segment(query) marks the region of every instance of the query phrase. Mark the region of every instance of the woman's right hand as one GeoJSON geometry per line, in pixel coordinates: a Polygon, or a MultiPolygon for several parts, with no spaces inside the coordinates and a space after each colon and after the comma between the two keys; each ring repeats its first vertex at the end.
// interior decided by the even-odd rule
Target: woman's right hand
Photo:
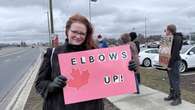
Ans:
{"type": "Polygon", "coordinates": [[[65,87],[63,86],[67,86],[66,85],[67,78],[61,75],[58,76],[49,84],[48,89],[49,92],[55,92],[56,90],[60,90],[58,89],[65,87]]]}
{"type": "Polygon", "coordinates": [[[137,66],[137,65],[135,61],[131,60],[130,62],[129,60],[128,68],[130,71],[134,71],[135,73],[137,66]]]}

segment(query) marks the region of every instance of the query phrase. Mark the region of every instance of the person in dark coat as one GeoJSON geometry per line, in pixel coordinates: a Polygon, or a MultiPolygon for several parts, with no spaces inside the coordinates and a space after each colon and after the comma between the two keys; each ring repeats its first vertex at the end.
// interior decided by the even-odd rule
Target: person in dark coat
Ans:
{"type": "MultiPolygon", "coordinates": [[[[76,15],[71,16],[67,22],[66,24],[66,28],[65,33],[67,37],[64,45],[56,47],[54,51],[51,51],[54,49],[48,48],[46,53],[44,54],[44,58],[41,66],[39,70],[35,84],[35,87],[37,91],[42,97],[44,102],[43,103],[43,110],[104,110],[104,108],[103,99],[99,99],[93,100],[77,103],[65,105],[64,103],[63,88],[66,87],[66,83],[67,79],[63,76],[60,74],[60,70],[58,58],[57,54],[63,53],[74,52],[93,49],[97,47],[96,46],[93,40],[92,41],[93,29],[91,23],[83,16],[79,14],[74,14],[76,15]]],[[[136,66],[136,64],[132,62],[129,62],[129,70],[133,70],[136,66]]]]}
{"type": "Polygon", "coordinates": [[[180,78],[179,67],[181,60],[180,53],[180,49],[181,51],[183,41],[182,34],[180,33],[176,33],[176,26],[173,24],[171,24],[167,26],[166,33],[167,36],[172,36],[173,38],[171,50],[171,56],[169,60],[168,67],[167,72],[168,70],[168,75],[170,87],[170,92],[168,97],[164,98],[165,101],[171,101],[172,99],[171,105],[173,105],[174,106],[183,103],[181,102],[180,83],[180,78]]]}

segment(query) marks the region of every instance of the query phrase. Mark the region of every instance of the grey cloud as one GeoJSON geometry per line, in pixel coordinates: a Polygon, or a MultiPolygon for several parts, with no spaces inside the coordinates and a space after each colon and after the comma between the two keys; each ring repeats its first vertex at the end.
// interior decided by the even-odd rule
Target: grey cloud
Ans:
{"type": "Polygon", "coordinates": [[[0,8],[0,13],[2,16],[1,15],[0,19],[2,22],[0,23],[1,27],[0,26],[1,33],[6,34],[17,32],[26,32],[28,33],[35,32],[39,33],[46,32],[47,28],[47,17],[44,11],[43,10],[42,12],[40,7],[26,7],[22,8],[0,8]],[[3,11],[6,10],[6,12],[3,11]],[[8,12],[10,13],[7,13],[8,12]]]}
{"type": "Polygon", "coordinates": [[[117,13],[115,18],[114,22],[121,24],[127,24],[125,23],[131,24],[135,24],[141,22],[143,22],[145,18],[145,16],[143,16],[142,12],[141,12],[137,10],[132,10],[134,11],[124,12],[126,11],[121,11],[117,13]]]}
{"type": "Polygon", "coordinates": [[[32,6],[35,5],[33,6],[39,5],[37,6],[42,6],[46,7],[48,5],[47,1],[48,3],[48,0],[0,0],[0,6],[11,7],[19,7],[28,6],[32,6]]]}
{"type": "MultiPolygon", "coordinates": [[[[134,1],[130,0],[99,0],[96,2],[91,2],[91,12],[92,18],[91,20],[94,25],[96,34],[101,33],[106,36],[117,37],[121,35],[122,33],[131,31],[133,27],[138,33],[144,33],[145,29],[145,17],[147,18],[146,22],[148,34],[161,34],[165,26],[170,23],[173,23],[177,25],[179,30],[187,32],[193,31],[195,26],[195,13],[194,15],[195,5],[194,7],[195,1],[193,0],[171,0],[167,1],[157,0],[138,0],[134,1]]],[[[30,40],[34,39],[36,40],[41,39],[41,40],[45,39],[47,42],[47,17],[46,12],[48,9],[48,0],[0,0],[0,18],[1,22],[0,33],[1,36],[5,35],[7,39],[8,38],[16,36],[22,36],[15,39],[23,39],[30,40]]],[[[63,30],[64,32],[64,26],[69,16],[77,12],[89,17],[89,4],[88,0],[53,0],[54,26],[59,35],[62,40],[64,37],[63,30]]]]}
{"type": "Polygon", "coordinates": [[[190,6],[185,8],[184,7],[182,11],[181,9],[181,14],[185,15],[187,18],[191,18],[195,17],[195,11],[194,13],[195,8],[195,4],[194,6],[190,6]]]}

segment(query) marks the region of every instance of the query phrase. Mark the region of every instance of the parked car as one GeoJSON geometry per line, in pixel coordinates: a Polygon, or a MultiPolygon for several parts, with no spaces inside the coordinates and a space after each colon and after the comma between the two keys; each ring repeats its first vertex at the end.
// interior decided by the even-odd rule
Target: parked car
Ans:
{"type": "Polygon", "coordinates": [[[195,44],[195,42],[191,40],[185,40],[184,42],[183,40],[183,45],[191,45],[195,44]]]}
{"type": "Polygon", "coordinates": [[[180,66],[180,72],[184,72],[185,71],[189,68],[194,68],[195,66],[195,45],[185,45],[184,47],[183,45],[181,52],[180,50],[180,54],[182,59],[180,66]]]}
{"type": "MultiPolygon", "coordinates": [[[[183,45],[181,51],[180,50],[180,55],[182,60],[179,67],[179,70],[181,73],[186,71],[187,69],[191,68],[195,68],[195,45],[183,45]]],[[[157,56],[155,56],[153,62],[153,66],[156,68],[160,68],[159,61],[159,55],[157,56]]]]}
{"type": "Polygon", "coordinates": [[[152,43],[147,46],[149,48],[159,48],[160,46],[161,45],[156,43],[152,43]]]}
{"type": "Polygon", "coordinates": [[[157,48],[144,48],[143,50],[142,48],[139,54],[139,56],[140,64],[146,67],[149,67],[153,65],[153,61],[154,57],[159,56],[159,49],[157,48]]]}

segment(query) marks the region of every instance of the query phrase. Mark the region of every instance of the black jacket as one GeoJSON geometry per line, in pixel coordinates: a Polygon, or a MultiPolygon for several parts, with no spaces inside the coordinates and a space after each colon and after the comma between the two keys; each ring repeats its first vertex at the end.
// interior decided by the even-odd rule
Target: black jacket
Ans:
{"type": "Polygon", "coordinates": [[[54,93],[48,93],[47,88],[50,82],[51,83],[54,79],[54,78],[60,75],[60,71],[57,54],[62,53],[78,51],[86,50],[86,48],[82,46],[76,47],[69,45],[66,43],[65,45],[55,48],[55,51],[52,58],[52,68],[51,65],[50,59],[52,51],[52,49],[50,48],[46,50],[48,51],[44,54],[44,58],[41,66],[35,83],[35,87],[38,93],[43,97],[44,101],[43,106],[43,110],[104,110],[103,99],[101,99],[89,101],[73,104],[65,105],[64,102],[63,93],[63,89],[61,89],[58,91],[54,93]]]}
{"type": "Polygon", "coordinates": [[[182,35],[178,33],[179,34],[175,33],[177,34],[174,34],[173,39],[171,51],[171,57],[169,61],[168,67],[171,67],[175,61],[177,61],[181,60],[180,53],[180,51],[182,47],[183,39],[182,35]]]}

